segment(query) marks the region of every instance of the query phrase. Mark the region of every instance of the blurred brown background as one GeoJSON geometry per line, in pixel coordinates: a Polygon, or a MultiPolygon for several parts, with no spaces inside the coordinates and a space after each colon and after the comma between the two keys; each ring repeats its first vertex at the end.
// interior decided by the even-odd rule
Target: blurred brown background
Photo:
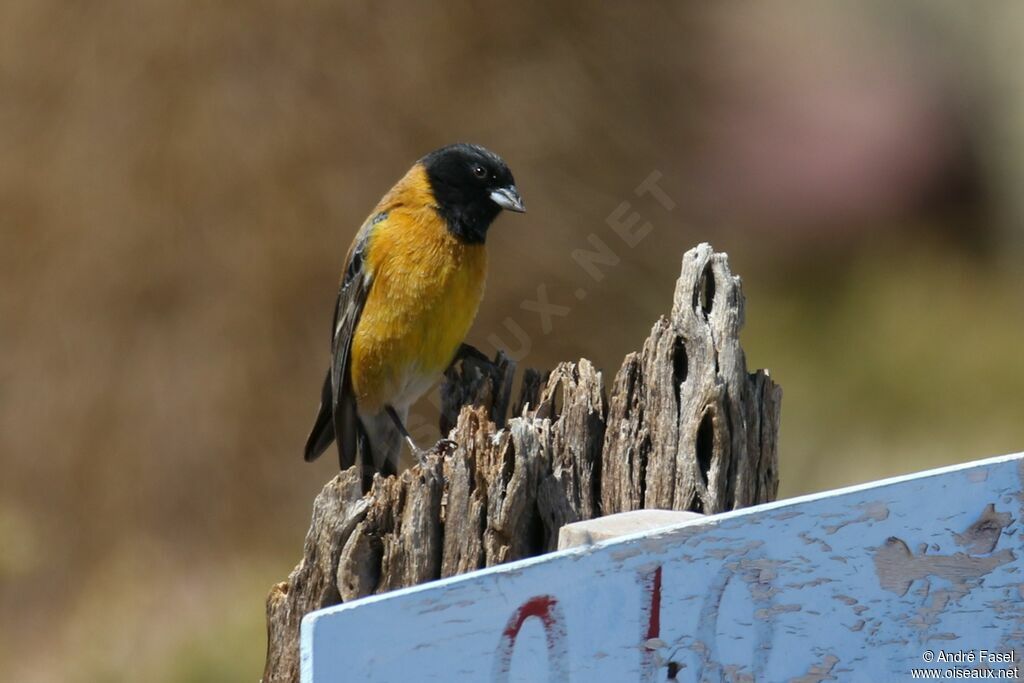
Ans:
{"type": "Polygon", "coordinates": [[[474,140],[502,153],[515,172],[530,213],[499,219],[488,240],[493,265],[486,298],[470,341],[489,352],[492,333],[516,343],[503,322],[511,317],[531,338],[525,364],[543,367],[585,355],[612,374],[668,307],[683,250],[705,239],[728,253],[749,297],[745,345],[751,367],[768,367],[784,388],[781,495],[789,496],[1024,448],[1021,271],[1024,206],[1024,4],[1009,2],[720,3],[682,6],[530,2],[512,5],[340,3],[7,0],[0,7],[0,447],[0,677],[8,681],[254,681],[264,654],[263,599],[297,561],[313,497],[336,466],[331,456],[305,466],[300,451],[316,408],[341,260],[355,230],[380,195],[424,152],[451,141],[474,140]],[[622,261],[596,283],[569,256],[594,234],[614,248],[622,261]],[[628,249],[605,222],[624,200],[654,228],[638,246],[628,249]],[[520,307],[543,283],[550,301],[572,307],[546,334],[537,315],[520,307]],[[655,170],[676,209],[632,191],[655,170]]]}

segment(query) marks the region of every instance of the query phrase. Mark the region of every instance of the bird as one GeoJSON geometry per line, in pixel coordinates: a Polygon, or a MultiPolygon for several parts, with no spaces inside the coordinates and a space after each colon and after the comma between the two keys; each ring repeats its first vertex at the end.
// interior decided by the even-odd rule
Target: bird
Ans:
{"type": "Polygon", "coordinates": [[[413,440],[405,426],[409,409],[434,383],[460,353],[473,348],[463,343],[482,299],[487,271],[486,237],[491,224],[503,210],[521,213],[526,210],[511,171],[502,158],[478,144],[458,143],[436,149],[419,159],[376,205],[358,231],[348,251],[334,311],[331,342],[331,360],[322,387],[319,408],[305,446],[305,461],[314,461],[336,441],[341,471],[359,463],[364,491],[368,489],[374,473],[395,474],[403,440],[422,464],[427,454],[413,440]]]}

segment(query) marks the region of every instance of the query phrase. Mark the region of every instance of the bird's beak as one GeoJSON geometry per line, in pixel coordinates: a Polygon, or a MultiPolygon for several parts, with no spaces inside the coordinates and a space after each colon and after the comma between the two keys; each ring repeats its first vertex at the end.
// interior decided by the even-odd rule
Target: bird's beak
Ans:
{"type": "Polygon", "coordinates": [[[513,185],[495,190],[490,193],[490,198],[501,208],[520,213],[525,212],[525,208],[517,188],[513,185]]]}

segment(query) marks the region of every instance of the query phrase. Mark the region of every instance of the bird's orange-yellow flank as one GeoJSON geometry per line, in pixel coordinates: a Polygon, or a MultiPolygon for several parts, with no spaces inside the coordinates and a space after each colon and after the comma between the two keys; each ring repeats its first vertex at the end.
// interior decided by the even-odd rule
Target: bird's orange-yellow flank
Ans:
{"type": "Polygon", "coordinates": [[[359,461],[366,482],[373,472],[395,473],[403,438],[418,456],[422,455],[404,427],[409,408],[437,379],[455,357],[475,317],[484,289],[487,261],[485,242],[488,229],[501,210],[524,211],[511,171],[500,157],[477,145],[459,144],[438,149],[419,160],[384,196],[361,227],[347,255],[332,328],[332,360],[322,388],[320,409],[305,448],[305,458],[312,461],[337,440],[342,470],[359,461]]]}

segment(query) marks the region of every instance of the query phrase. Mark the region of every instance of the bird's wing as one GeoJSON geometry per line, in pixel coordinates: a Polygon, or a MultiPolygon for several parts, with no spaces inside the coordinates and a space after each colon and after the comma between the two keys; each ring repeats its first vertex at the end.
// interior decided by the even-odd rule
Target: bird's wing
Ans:
{"type": "Polygon", "coordinates": [[[368,294],[372,279],[365,262],[365,250],[374,226],[380,222],[375,216],[360,229],[347,257],[344,276],[339,290],[333,324],[332,349],[332,362],[324,382],[318,416],[306,443],[305,460],[315,460],[335,439],[338,443],[340,468],[344,470],[356,463],[357,407],[351,384],[349,363],[352,340],[368,294]]]}

